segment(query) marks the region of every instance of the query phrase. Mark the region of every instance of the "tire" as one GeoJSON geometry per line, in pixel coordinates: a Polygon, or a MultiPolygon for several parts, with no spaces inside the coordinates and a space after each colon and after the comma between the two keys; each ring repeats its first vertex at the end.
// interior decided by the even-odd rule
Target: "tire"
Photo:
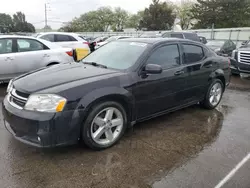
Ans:
{"type": "Polygon", "coordinates": [[[93,106],[88,114],[81,131],[82,142],[89,147],[95,150],[101,150],[106,149],[112,146],[118,142],[123,135],[127,127],[127,114],[125,110],[122,105],[116,102],[112,101],[106,101],[108,102],[103,102],[93,106]],[[121,126],[120,123],[117,127],[113,126],[115,125],[113,120],[116,120],[116,122],[122,122],[121,126]],[[111,112],[113,109],[113,115],[110,116],[111,112]],[[100,130],[98,135],[97,133],[99,129],[100,130]],[[114,136],[109,136],[112,134],[114,136]],[[110,113],[107,112],[109,111],[110,113]]]}
{"type": "Polygon", "coordinates": [[[204,108],[208,109],[212,109],[216,108],[219,104],[222,98],[224,91],[224,87],[225,87],[221,80],[219,79],[215,79],[210,85],[206,94],[205,98],[201,103],[204,108]],[[212,97],[211,94],[215,92],[211,91],[215,88],[214,87],[218,86],[219,85],[221,90],[220,92],[220,96],[215,94],[214,96],[214,100],[212,100],[214,102],[211,102],[211,97],[212,97]]]}

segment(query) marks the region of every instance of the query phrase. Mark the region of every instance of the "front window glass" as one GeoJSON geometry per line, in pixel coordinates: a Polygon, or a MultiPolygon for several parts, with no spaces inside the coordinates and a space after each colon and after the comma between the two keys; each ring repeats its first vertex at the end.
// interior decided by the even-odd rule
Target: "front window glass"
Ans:
{"type": "Polygon", "coordinates": [[[17,42],[18,52],[22,52],[33,51],[43,50],[44,48],[43,44],[42,44],[39,42],[35,40],[29,39],[17,39],[17,42]]]}
{"type": "Polygon", "coordinates": [[[147,46],[147,44],[145,43],[141,43],[125,41],[114,41],[116,42],[109,43],[90,54],[85,58],[81,61],[84,62],[94,62],[103,65],[107,66],[109,68],[118,69],[123,70],[128,68],[135,64],[138,59],[145,50],[147,46]]]}

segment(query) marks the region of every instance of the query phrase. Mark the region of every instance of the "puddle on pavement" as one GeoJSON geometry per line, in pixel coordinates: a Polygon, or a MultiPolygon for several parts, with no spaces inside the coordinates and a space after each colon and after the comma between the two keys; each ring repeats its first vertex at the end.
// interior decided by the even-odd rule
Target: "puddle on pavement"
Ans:
{"type": "Polygon", "coordinates": [[[224,117],[223,113],[228,113],[228,107],[224,106],[220,107],[226,111],[222,113],[218,110],[206,111],[197,106],[194,106],[177,112],[138,124],[127,132],[122,140],[114,147],[104,151],[96,152],[77,146],[47,150],[36,149],[22,144],[16,141],[11,138],[6,152],[11,156],[6,164],[5,168],[9,168],[8,178],[0,181],[1,185],[17,185],[11,187],[43,187],[47,186],[56,187],[65,187],[79,184],[83,187],[99,187],[97,182],[101,183],[102,187],[147,187],[151,183],[147,181],[164,176],[174,169],[197,155],[205,148],[211,145],[216,139],[220,132],[224,117]]]}

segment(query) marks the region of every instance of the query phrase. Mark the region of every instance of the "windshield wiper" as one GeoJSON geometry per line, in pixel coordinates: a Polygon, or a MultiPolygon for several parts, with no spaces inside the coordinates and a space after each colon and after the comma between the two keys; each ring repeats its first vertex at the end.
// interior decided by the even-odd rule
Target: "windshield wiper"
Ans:
{"type": "Polygon", "coordinates": [[[99,64],[95,62],[84,62],[82,63],[90,65],[103,68],[107,68],[107,66],[105,65],[99,64]]]}

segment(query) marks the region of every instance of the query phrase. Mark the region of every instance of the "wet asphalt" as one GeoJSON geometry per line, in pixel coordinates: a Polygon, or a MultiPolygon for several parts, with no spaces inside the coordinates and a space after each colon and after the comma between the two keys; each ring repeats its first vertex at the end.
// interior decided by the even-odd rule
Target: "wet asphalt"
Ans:
{"type": "MultiPolygon", "coordinates": [[[[250,80],[233,77],[231,85],[226,91],[222,101],[218,108],[210,111],[202,109],[197,105],[151,120],[138,124],[133,128],[127,131],[124,137],[115,147],[99,152],[93,151],[83,146],[76,145],[68,147],[45,150],[30,147],[16,141],[5,129],[3,123],[3,118],[0,114],[0,188],[75,188],[91,187],[110,188],[116,187],[127,188],[146,188],[150,187],[159,188],[187,188],[191,187],[200,188],[215,187],[250,151],[250,80]]],[[[250,188],[250,160],[223,186],[230,187],[250,188]]],[[[2,102],[7,85],[0,85],[0,100],[2,102]]]]}

